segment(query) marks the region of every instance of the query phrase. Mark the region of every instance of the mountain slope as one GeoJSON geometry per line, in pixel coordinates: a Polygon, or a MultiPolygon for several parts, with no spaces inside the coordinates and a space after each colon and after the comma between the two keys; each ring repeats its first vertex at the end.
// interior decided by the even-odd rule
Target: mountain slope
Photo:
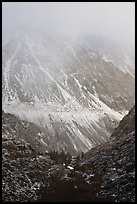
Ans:
{"type": "Polygon", "coordinates": [[[72,160],[70,164],[72,170],[68,175],[68,177],[63,178],[55,184],[53,192],[46,192],[46,188],[43,188],[40,194],[38,201],[41,202],[79,202],[135,202],[135,128],[134,124],[135,116],[135,107],[129,113],[120,123],[116,130],[110,139],[105,143],[92,149],[80,158],[76,158],[79,160],[72,160]],[[127,126],[128,125],[128,128],[128,130],[124,131],[127,126]],[[128,123],[130,122],[130,126],[128,123]]]}
{"type": "Polygon", "coordinates": [[[100,188],[97,193],[97,197],[102,198],[107,198],[112,200],[112,202],[135,202],[135,107],[133,107],[120,123],[115,131],[112,135],[110,139],[104,144],[100,146],[94,148],[85,155],[82,159],[80,163],[80,167],[85,173],[86,181],[92,185],[92,181],[96,174],[99,174],[101,178],[99,186],[100,188]]]}
{"type": "Polygon", "coordinates": [[[2,119],[3,135],[3,139],[7,140],[7,141],[11,138],[9,137],[13,137],[13,139],[17,141],[19,140],[27,143],[26,144],[27,146],[28,144],[30,148],[36,152],[41,153],[45,153],[49,149],[46,143],[45,141],[44,143],[44,136],[42,132],[40,130],[35,124],[26,122],[26,121],[21,120],[15,116],[9,113],[4,113],[6,112],[2,111],[2,119]]]}
{"type": "Polygon", "coordinates": [[[47,202],[51,201],[58,202],[68,201],[69,202],[75,201],[88,202],[135,202],[135,133],[134,129],[135,121],[135,107],[125,116],[110,138],[107,142],[92,149],[80,158],[81,157],[73,158],[63,154],[48,153],[48,148],[45,153],[40,152],[43,148],[41,142],[44,138],[39,129],[34,124],[23,121],[11,114],[3,113],[2,130],[2,155],[3,159],[2,164],[2,197],[4,202],[28,201],[47,202]],[[37,143],[37,147],[35,144],[37,137],[37,135],[41,135],[41,139],[37,143]],[[29,142],[28,139],[28,134],[29,136],[29,142]]]}
{"type": "Polygon", "coordinates": [[[48,153],[49,149],[47,145],[43,140],[43,136],[39,129],[34,124],[26,122],[27,121],[22,121],[14,115],[5,113],[3,111],[2,116],[2,200],[5,202],[22,202],[37,201],[39,189],[46,186],[47,189],[49,189],[58,177],[61,177],[64,167],[57,164],[53,161],[48,153]]]}
{"type": "MultiPolygon", "coordinates": [[[[66,108],[82,107],[93,108],[92,99],[92,94],[96,96],[112,108],[116,110],[125,110],[129,109],[133,102],[134,92],[132,91],[134,86],[134,76],[129,74],[129,72],[124,72],[120,70],[120,68],[115,65],[115,59],[114,63],[104,60],[103,53],[99,54],[94,43],[89,44],[84,44],[81,39],[75,42],[72,42],[68,39],[57,39],[52,37],[46,33],[30,31],[19,31],[3,48],[3,97],[4,101],[8,100],[17,99],[22,102],[36,102],[39,100],[42,102],[50,102],[54,107],[54,103],[58,105],[65,105],[66,108]],[[69,105],[69,100],[71,100],[69,105]]],[[[132,61],[134,64],[134,57],[132,61]]],[[[85,42],[89,43],[89,41],[85,42]]]]}
{"type": "MultiPolygon", "coordinates": [[[[2,69],[3,79],[2,83],[3,109],[7,112],[14,114],[24,120],[35,123],[40,129],[45,136],[44,141],[53,149],[59,151],[62,149],[75,155],[79,152],[86,152],[97,144],[102,143],[107,140],[113,131],[117,124],[134,103],[134,74],[127,71],[122,71],[115,63],[116,59],[111,62],[104,59],[103,51],[98,53],[97,45],[93,43],[89,44],[89,40],[81,39],[75,41],[65,38],[61,38],[51,35],[44,31],[38,31],[26,29],[20,29],[3,45],[3,52],[2,69]]],[[[130,61],[134,61],[133,55],[130,61]]],[[[126,62],[122,60],[124,67],[126,62]]],[[[105,45],[103,50],[106,50],[105,45]]]]}

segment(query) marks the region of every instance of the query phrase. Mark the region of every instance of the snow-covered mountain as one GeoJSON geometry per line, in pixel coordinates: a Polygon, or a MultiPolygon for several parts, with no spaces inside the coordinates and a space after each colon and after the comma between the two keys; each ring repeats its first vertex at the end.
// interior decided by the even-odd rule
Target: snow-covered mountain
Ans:
{"type": "Polygon", "coordinates": [[[111,62],[124,72],[128,72],[129,73],[134,77],[135,71],[135,51],[133,46],[132,48],[129,44],[121,42],[113,41],[109,38],[102,35],[85,35],[84,37],[83,35],[84,42],[87,48],[87,45],[91,50],[91,46],[94,51],[95,51],[107,62],[111,62]]]}
{"type": "Polygon", "coordinates": [[[134,105],[134,55],[127,49],[122,49],[118,44],[114,44],[102,38],[92,36],[86,37],[82,37],[74,41],[67,38],[59,38],[59,36],[51,35],[44,31],[31,30],[27,29],[20,29],[4,41],[2,51],[3,56],[2,65],[2,76],[3,81],[2,85],[3,91],[3,109],[7,112],[13,113],[21,118],[34,123],[38,126],[45,135],[45,142],[51,147],[59,151],[61,149],[66,150],[72,154],[75,154],[80,151],[86,151],[94,146],[107,140],[114,129],[117,123],[129,109],[134,105]]]}

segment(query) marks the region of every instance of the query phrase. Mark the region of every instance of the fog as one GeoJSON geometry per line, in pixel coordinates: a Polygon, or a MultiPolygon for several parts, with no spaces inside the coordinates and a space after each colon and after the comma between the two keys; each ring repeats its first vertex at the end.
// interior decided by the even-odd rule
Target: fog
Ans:
{"type": "Polygon", "coordinates": [[[41,27],[53,33],[57,33],[62,35],[66,35],[74,39],[83,33],[89,33],[102,34],[116,40],[124,41],[134,46],[135,42],[135,2],[73,2],[14,2],[2,2],[2,18],[3,32],[12,32],[12,29],[21,26],[29,26],[35,27],[38,29],[41,27]]]}

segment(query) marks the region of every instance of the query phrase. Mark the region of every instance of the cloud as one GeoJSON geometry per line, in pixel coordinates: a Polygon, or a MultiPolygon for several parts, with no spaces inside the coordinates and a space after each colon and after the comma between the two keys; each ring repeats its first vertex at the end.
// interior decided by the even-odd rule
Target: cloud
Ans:
{"type": "Polygon", "coordinates": [[[2,14],[3,20],[3,25],[4,25],[10,28],[15,27],[19,25],[26,25],[31,26],[42,27],[52,31],[52,32],[56,32],[74,37],[76,37],[83,32],[90,32],[99,33],[119,40],[123,40],[133,45],[135,41],[135,2],[39,2],[3,2],[2,5],[3,10],[2,14]]]}

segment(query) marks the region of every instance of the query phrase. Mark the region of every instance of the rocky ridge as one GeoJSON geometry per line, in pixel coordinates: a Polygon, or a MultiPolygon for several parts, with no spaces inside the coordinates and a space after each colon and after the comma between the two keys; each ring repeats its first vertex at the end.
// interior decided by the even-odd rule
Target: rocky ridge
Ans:
{"type": "MultiPolygon", "coordinates": [[[[19,138],[22,135],[18,131],[21,125],[20,123],[20,119],[10,114],[3,113],[3,135],[2,139],[3,159],[2,173],[3,183],[3,189],[2,196],[4,202],[9,201],[13,202],[18,201],[49,202],[47,201],[61,202],[65,201],[70,202],[85,202],[83,201],[92,202],[135,202],[135,120],[135,108],[134,106],[127,116],[124,117],[115,131],[107,142],[92,149],[88,152],[77,157],[73,158],[63,153],[59,154],[55,152],[46,152],[42,154],[25,141],[27,137],[19,138]],[[15,122],[13,126],[13,121],[15,122]]],[[[28,132],[28,127],[31,128],[31,134],[34,135],[40,131],[35,127],[33,125],[26,122],[25,126],[27,130],[23,129],[23,133],[27,136],[28,132]]]]}

